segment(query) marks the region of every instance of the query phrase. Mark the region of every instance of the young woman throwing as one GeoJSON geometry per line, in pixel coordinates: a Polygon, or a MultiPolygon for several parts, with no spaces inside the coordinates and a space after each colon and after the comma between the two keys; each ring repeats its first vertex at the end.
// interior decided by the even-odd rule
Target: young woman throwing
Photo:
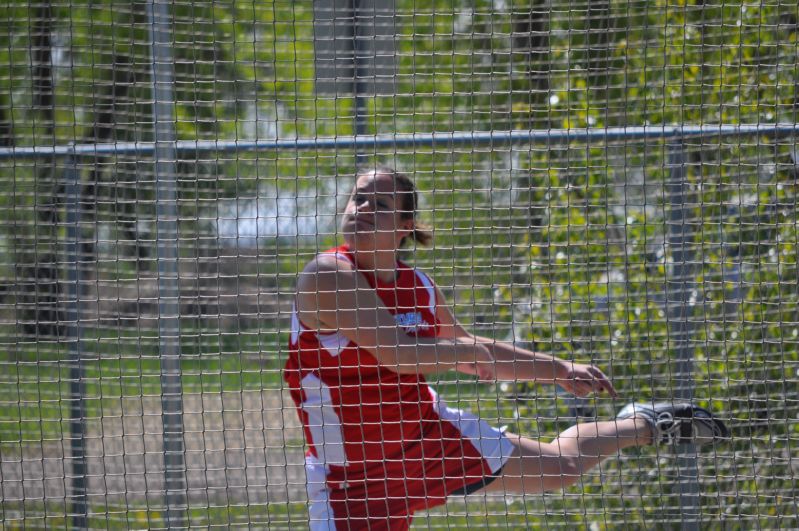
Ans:
{"type": "Polygon", "coordinates": [[[470,334],[457,321],[436,285],[426,274],[397,260],[398,251],[409,238],[427,245],[432,237],[416,221],[417,193],[412,180],[388,167],[360,172],[342,218],[343,245],[315,256],[299,275],[285,378],[304,428],[307,445],[306,468],[311,529],[408,529],[414,512],[443,504],[448,496],[483,491],[531,493],[560,489],[575,484],[583,473],[624,448],[662,442],[704,444],[728,435],[726,427],[707,410],[688,404],[630,404],[612,421],[576,424],[548,443],[495,429],[469,412],[449,408],[426,383],[424,375],[454,370],[488,379],[553,383],[580,397],[595,392],[617,396],[615,388],[599,367],[562,360],[470,334]]]}

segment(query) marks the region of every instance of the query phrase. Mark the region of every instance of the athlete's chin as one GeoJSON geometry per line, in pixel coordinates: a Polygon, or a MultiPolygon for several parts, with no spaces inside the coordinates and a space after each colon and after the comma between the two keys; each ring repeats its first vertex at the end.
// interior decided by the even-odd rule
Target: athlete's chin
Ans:
{"type": "Polygon", "coordinates": [[[344,240],[347,245],[352,251],[363,252],[393,252],[397,250],[386,242],[380,242],[376,240],[373,233],[365,233],[354,232],[352,233],[343,233],[344,240]]]}
{"type": "Polygon", "coordinates": [[[373,234],[366,234],[355,231],[343,232],[343,236],[344,240],[351,249],[356,250],[361,250],[365,251],[370,250],[375,250],[375,243],[373,234]]]}

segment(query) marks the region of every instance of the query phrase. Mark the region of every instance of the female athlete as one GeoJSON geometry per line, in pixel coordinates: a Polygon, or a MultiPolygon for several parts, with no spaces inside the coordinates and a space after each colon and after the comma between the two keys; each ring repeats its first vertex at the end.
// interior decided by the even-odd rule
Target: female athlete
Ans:
{"type": "Polygon", "coordinates": [[[485,379],[553,383],[580,397],[595,392],[618,396],[611,382],[597,366],[572,362],[470,334],[457,321],[439,289],[426,274],[397,260],[398,251],[409,238],[426,245],[432,237],[416,220],[417,192],[409,177],[385,167],[360,172],[340,223],[345,244],[315,256],[299,275],[285,378],[304,428],[307,445],[306,465],[310,529],[408,529],[414,512],[443,504],[448,496],[476,492],[534,493],[559,489],[575,484],[583,473],[624,448],[662,442],[704,444],[728,435],[725,426],[706,410],[689,404],[637,403],[626,406],[613,421],[578,423],[547,443],[495,429],[469,412],[449,408],[426,382],[424,375],[453,370],[485,379]]]}

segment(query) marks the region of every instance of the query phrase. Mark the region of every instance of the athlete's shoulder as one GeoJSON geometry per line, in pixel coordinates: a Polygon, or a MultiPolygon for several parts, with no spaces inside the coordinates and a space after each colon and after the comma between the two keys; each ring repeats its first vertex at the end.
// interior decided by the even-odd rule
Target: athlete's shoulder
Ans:
{"type": "Polygon", "coordinates": [[[302,292],[313,292],[330,289],[335,290],[340,281],[346,277],[352,277],[356,272],[355,266],[346,253],[338,247],[318,254],[308,262],[298,276],[297,282],[298,290],[302,292]]]}
{"type": "Polygon", "coordinates": [[[356,269],[350,253],[345,247],[336,247],[319,253],[304,266],[303,273],[326,272],[351,271],[356,269]]]}

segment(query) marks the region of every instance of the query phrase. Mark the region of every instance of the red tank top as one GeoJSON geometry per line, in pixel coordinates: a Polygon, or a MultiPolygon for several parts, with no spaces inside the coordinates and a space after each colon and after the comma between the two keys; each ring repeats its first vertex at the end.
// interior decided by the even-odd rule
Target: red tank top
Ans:
{"type": "MultiPolygon", "coordinates": [[[[463,487],[465,477],[479,477],[491,471],[475,446],[467,442],[451,421],[443,421],[439,414],[437,397],[421,375],[411,374],[400,375],[381,365],[373,355],[339,333],[321,334],[301,324],[294,308],[288,357],[284,377],[301,419],[309,449],[306,458],[307,465],[322,467],[331,498],[343,500],[374,495],[370,493],[396,490],[404,501],[409,487],[424,494],[410,503],[409,510],[436,505],[443,502],[448,492],[463,487]]],[[[406,333],[432,337],[438,333],[439,324],[435,316],[436,291],[431,278],[399,261],[394,283],[384,283],[369,272],[361,271],[389,311],[406,333]]],[[[355,264],[354,258],[346,245],[326,251],[355,264]]]]}

